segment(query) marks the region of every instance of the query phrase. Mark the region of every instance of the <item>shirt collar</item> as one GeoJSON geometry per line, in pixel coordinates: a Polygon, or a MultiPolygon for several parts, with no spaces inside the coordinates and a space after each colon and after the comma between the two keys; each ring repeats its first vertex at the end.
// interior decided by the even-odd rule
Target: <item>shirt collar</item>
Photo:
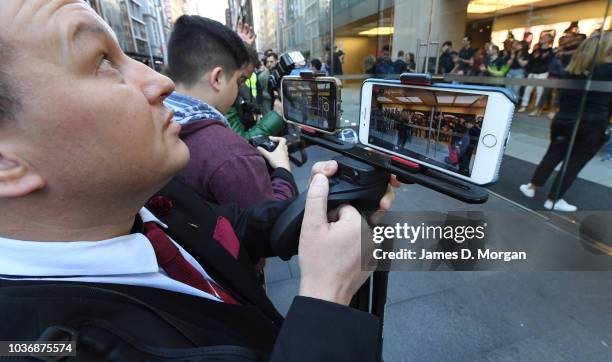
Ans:
{"type": "Polygon", "coordinates": [[[229,127],[229,123],[225,117],[217,110],[213,107],[199,100],[178,92],[174,92],[164,100],[164,105],[174,112],[173,120],[179,124],[184,125],[199,121],[208,121],[213,120],[218,121],[229,127]]]}
{"type": "MultiPolygon", "coordinates": [[[[157,273],[159,269],[154,250],[148,239],[142,233],[133,233],[124,236],[98,241],[73,241],[69,242],[61,241],[46,242],[14,240],[0,237],[0,275],[5,275],[25,277],[63,277],[124,275],[148,273],[157,273]]],[[[145,208],[141,208],[139,215],[144,222],[155,222],[163,228],[168,227],[145,208]]]]}

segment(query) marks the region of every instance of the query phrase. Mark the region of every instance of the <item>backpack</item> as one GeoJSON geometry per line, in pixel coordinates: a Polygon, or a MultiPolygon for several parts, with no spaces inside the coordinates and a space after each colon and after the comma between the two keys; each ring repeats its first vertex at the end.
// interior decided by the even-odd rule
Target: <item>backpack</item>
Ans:
{"type": "Polygon", "coordinates": [[[45,283],[32,285],[0,287],[0,304],[3,328],[0,332],[0,340],[14,340],[14,336],[26,340],[43,342],[72,341],[76,342],[76,356],[64,357],[61,361],[98,361],[102,360],[117,361],[231,361],[242,362],[265,361],[267,357],[253,350],[238,345],[225,345],[199,346],[192,339],[185,323],[139,299],[119,291],[87,285],[73,285],[45,283]],[[59,322],[55,324],[47,324],[42,318],[50,312],[59,322]],[[154,340],[167,342],[174,347],[160,347],[154,340]],[[117,320],[125,320],[125,323],[116,323],[117,320]],[[52,302],[46,303],[51,295],[52,302]],[[31,313],[34,309],[39,313],[31,313]]]}

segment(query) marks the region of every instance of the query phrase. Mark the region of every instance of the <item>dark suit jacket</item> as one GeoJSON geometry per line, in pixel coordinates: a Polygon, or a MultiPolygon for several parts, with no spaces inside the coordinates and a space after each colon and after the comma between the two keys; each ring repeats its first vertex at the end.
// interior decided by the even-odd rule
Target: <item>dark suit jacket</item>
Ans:
{"type": "Polygon", "coordinates": [[[296,297],[285,319],[275,309],[257,280],[251,261],[263,256],[275,255],[265,236],[276,218],[289,202],[270,202],[247,209],[209,204],[201,200],[196,193],[180,182],[173,181],[158,193],[171,202],[173,207],[149,208],[153,213],[169,226],[169,235],[184,247],[206,270],[216,281],[236,295],[243,305],[230,305],[170,291],[144,287],[104,284],[45,281],[0,281],[0,340],[35,340],[50,326],[59,325],[81,330],[85,336],[92,325],[125,336],[126,340],[137,339],[142,345],[174,349],[229,345],[242,347],[265,359],[276,361],[375,361],[380,356],[379,321],[375,316],[330,302],[304,297],[296,297]],[[221,237],[216,229],[220,217],[227,218],[242,243],[237,260],[214,239],[221,237]]]}

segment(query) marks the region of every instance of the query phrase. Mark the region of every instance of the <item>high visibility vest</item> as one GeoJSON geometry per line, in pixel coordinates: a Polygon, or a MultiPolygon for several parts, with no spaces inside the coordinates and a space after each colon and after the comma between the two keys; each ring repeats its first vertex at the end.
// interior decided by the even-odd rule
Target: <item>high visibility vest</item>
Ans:
{"type": "Polygon", "coordinates": [[[251,93],[254,98],[256,98],[258,93],[257,92],[257,75],[253,72],[250,78],[245,81],[245,85],[251,90],[251,93]]]}

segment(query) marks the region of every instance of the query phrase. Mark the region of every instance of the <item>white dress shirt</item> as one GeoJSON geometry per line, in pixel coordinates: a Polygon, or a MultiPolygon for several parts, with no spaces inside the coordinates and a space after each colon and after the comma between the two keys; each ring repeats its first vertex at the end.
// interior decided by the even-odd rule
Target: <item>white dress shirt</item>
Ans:
{"type": "MultiPolygon", "coordinates": [[[[222,301],[215,296],[171,278],[158,265],[153,247],[148,239],[140,232],[101,241],[44,242],[15,240],[0,237],[0,279],[50,280],[120,284],[150,287],[188,294],[217,301],[222,301]]],[[[208,280],[213,280],[196,260],[178,244],[172,240],[185,258],[190,263],[208,280]]],[[[143,222],[154,222],[164,229],[169,228],[144,207],[138,212],[143,222]]]]}

